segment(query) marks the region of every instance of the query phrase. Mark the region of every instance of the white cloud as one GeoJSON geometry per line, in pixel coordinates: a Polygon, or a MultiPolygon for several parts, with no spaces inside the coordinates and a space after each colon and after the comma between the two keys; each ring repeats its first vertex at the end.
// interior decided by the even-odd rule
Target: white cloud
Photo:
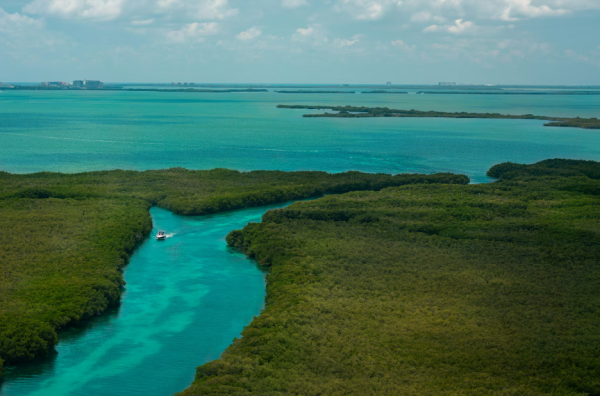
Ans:
{"type": "Polygon", "coordinates": [[[219,28],[218,24],[214,22],[208,23],[193,23],[185,25],[179,30],[173,31],[168,31],[167,36],[168,40],[175,43],[194,42],[200,42],[205,40],[205,36],[216,34],[219,28]]]}
{"type": "Polygon", "coordinates": [[[0,7],[0,52],[3,59],[10,59],[20,60],[31,63],[39,67],[42,58],[44,63],[53,56],[65,56],[63,50],[67,51],[71,49],[69,45],[65,43],[62,36],[45,30],[45,25],[43,21],[39,20],[17,13],[10,14],[0,7]]]}
{"type": "Polygon", "coordinates": [[[307,28],[300,28],[295,31],[302,36],[307,37],[313,35],[315,30],[314,27],[311,26],[307,28]]]}
{"type": "Polygon", "coordinates": [[[413,22],[427,22],[431,20],[432,16],[429,12],[425,11],[421,11],[416,13],[412,15],[410,20],[413,22]]]}
{"type": "Polygon", "coordinates": [[[337,12],[345,12],[351,15],[354,19],[363,20],[376,20],[381,18],[394,6],[402,5],[402,1],[394,0],[338,0],[334,8],[337,12]]]}
{"type": "Polygon", "coordinates": [[[411,22],[420,23],[428,22],[432,20],[438,22],[444,22],[445,18],[441,16],[437,15],[435,15],[431,12],[427,11],[421,11],[413,14],[412,15],[410,19],[411,22]]]}
{"type": "Polygon", "coordinates": [[[55,16],[67,19],[87,19],[110,20],[117,18],[121,14],[124,0],[34,0],[33,2],[23,7],[23,11],[27,13],[55,16]]]}
{"type": "Polygon", "coordinates": [[[244,41],[249,41],[254,39],[260,36],[263,33],[256,27],[252,27],[247,30],[241,32],[235,37],[239,40],[244,41]]]}
{"type": "Polygon", "coordinates": [[[545,4],[537,6],[531,4],[532,0],[505,0],[504,9],[500,15],[500,19],[508,21],[513,21],[522,18],[532,18],[550,16],[555,16],[567,14],[569,12],[567,9],[561,8],[554,9],[545,4]]]}
{"type": "Polygon", "coordinates": [[[407,44],[402,40],[398,39],[399,40],[391,41],[391,45],[397,48],[399,48],[403,50],[407,50],[408,51],[416,49],[416,45],[413,45],[411,46],[407,44]]]}
{"type": "Polygon", "coordinates": [[[349,47],[353,46],[354,45],[359,42],[362,36],[357,34],[353,36],[349,39],[334,39],[332,44],[336,47],[340,48],[349,47]]]}
{"type": "Polygon", "coordinates": [[[0,8],[0,32],[7,34],[13,34],[21,30],[28,30],[26,31],[36,30],[42,28],[43,24],[41,21],[33,19],[24,15],[17,13],[11,14],[7,13],[4,9],[0,8]]]}
{"type": "Polygon", "coordinates": [[[146,20],[135,20],[131,22],[132,25],[137,26],[143,26],[153,24],[155,21],[155,19],[148,19],[146,20]]]}
{"type": "Polygon", "coordinates": [[[313,24],[305,28],[298,28],[294,34],[292,38],[298,41],[302,41],[310,39],[325,41],[327,41],[327,35],[325,29],[319,24],[313,24]]]}
{"type": "Polygon", "coordinates": [[[201,20],[219,20],[228,18],[237,14],[238,10],[230,7],[227,0],[158,0],[156,4],[155,12],[158,13],[175,14],[179,14],[192,17],[201,20]]]}
{"type": "Polygon", "coordinates": [[[308,2],[305,0],[282,0],[282,7],[292,9],[308,5],[308,2]]]}
{"type": "Polygon", "coordinates": [[[565,49],[565,55],[570,58],[576,61],[591,64],[600,67],[600,58],[593,52],[592,52],[588,55],[584,55],[577,52],[571,49],[567,49],[566,51],[565,49]]]}
{"type": "Polygon", "coordinates": [[[402,0],[337,0],[333,7],[335,11],[348,13],[352,18],[359,20],[378,20],[394,13],[400,19],[409,14],[411,22],[420,23],[432,21],[441,22],[445,20],[465,19],[470,20],[503,20],[508,21],[565,15],[577,11],[596,9],[600,9],[600,0],[594,0],[402,0]]]}
{"type": "Polygon", "coordinates": [[[461,19],[457,19],[454,25],[445,25],[441,26],[437,25],[432,25],[428,27],[423,30],[425,32],[446,32],[455,34],[459,34],[472,29],[476,26],[472,22],[468,21],[464,21],[461,19]]]}
{"type": "MultiPolygon", "coordinates": [[[[316,49],[321,49],[332,44],[329,39],[327,30],[320,24],[312,24],[305,28],[298,28],[292,36],[290,41],[295,44],[290,49],[293,51],[302,51],[307,48],[316,49]]],[[[339,39],[336,43],[336,47],[340,47],[344,45],[342,42],[343,39],[339,39]]],[[[346,43],[346,48],[348,45],[350,43],[346,43]]],[[[352,39],[348,40],[352,42],[352,39]]]]}

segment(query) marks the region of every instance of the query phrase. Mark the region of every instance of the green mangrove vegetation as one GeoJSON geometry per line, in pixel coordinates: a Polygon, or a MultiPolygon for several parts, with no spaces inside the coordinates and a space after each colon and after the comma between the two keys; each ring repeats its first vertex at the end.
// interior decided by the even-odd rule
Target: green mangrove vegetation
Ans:
{"type": "Polygon", "coordinates": [[[466,94],[489,95],[600,95],[600,91],[537,91],[517,90],[512,91],[507,91],[499,92],[495,91],[489,92],[465,91],[453,91],[449,92],[439,91],[420,91],[416,93],[419,94],[466,94]]]}
{"type": "Polygon", "coordinates": [[[121,273],[136,245],[148,235],[152,228],[149,209],[153,204],[183,215],[196,215],[357,190],[375,190],[414,183],[469,183],[468,177],[448,174],[426,175],[391,175],[354,172],[345,173],[260,171],[244,172],[222,169],[196,171],[174,168],[141,172],[120,170],[69,174],[47,172],[19,175],[0,172],[0,219],[3,235],[0,253],[0,371],[3,362],[12,364],[33,359],[52,350],[57,341],[57,330],[75,322],[102,313],[109,305],[119,303],[123,281],[121,273]]]}
{"type": "Polygon", "coordinates": [[[374,90],[372,91],[364,91],[360,93],[365,94],[406,94],[409,92],[401,91],[396,91],[378,90],[374,90]]]}
{"type": "Polygon", "coordinates": [[[210,89],[188,88],[160,89],[162,88],[129,88],[125,89],[114,89],[121,91],[148,92],[176,92],[199,93],[247,93],[268,92],[268,89],[255,89],[251,88],[241,89],[210,89]]]}
{"type": "Polygon", "coordinates": [[[587,119],[578,117],[574,118],[560,117],[538,116],[529,114],[523,115],[508,115],[496,113],[443,112],[435,111],[404,110],[392,109],[385,107],[343,106],[316,105],[278,105],[277,108],[288,109],[299,109],[330,110],[338,112],[336,113],[305,114],[303,117],[355,118],[384,117],[419,118],[466,118],[489,119],[518,119],[551,121],[544,126],[563,127],[574,127],[586,129],[600,129],[600,121],[596,118],[591,118],[587,119]]]}
{"type": "Polygon", "coordinates": [[[229,234],[226,241],[269,267],[266,308],[219,359],[199,367],[194,384],[180,395],[442,395],[599,395],[600,385],[600,163],[589,161],[549,160],[532,165],[504,163],[490,168],[489,175],[500,179],[495,183],[472,185],[417,184],[383,189],[377,192],[362,191],[326,197],[267,212],[261,221],[229,234]]]}
{"type": "Polygon", "coordinates": [[[353,91],[337,91],[329,90],[331,91],[315,90],[280,90],[274,92],[288,94],[290,93],[297,94],[354,94],[357,92],[353,91]]]}

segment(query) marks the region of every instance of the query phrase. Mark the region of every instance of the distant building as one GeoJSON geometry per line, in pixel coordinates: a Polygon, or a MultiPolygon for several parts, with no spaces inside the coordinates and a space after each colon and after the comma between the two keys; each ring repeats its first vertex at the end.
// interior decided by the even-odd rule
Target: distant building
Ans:
{"type": "Polygon", "coordinates": [[[440,82],[439,85],[442,86],[455,86],[458,84],[455,82],[440,82]]]}
{"type": "Polygon", "coordinates": [[[72,87],[83,88],[84,86],[84,81],[82,80],[74,80],[72,84],[74,86],[72,87]]]}
{"type": "Polygon", "coordinates": [[[58,81],[55,81],[51,82],[44,82],[40,83],[41,86],[52,87],[60,87],[68,85],[69,84],[62,82],[58,81]]]}
{"type": "Polygon", "coordinates": [[[171,83],[172,87],[173,86],[177,84],[174,82],[171,83]]]}
{"type": "Polygon", "coordinates": [[[185,86],[186,86],[189,84],[186,82],[182,84],[185,86]]]}
{"type": "Polygon", "coordinates": [[[391,82],[387,82],[387,86],[390,87],[391,87],[392,83],[391,82]]]}
{"type": "Polygon", "coordinates": [[[85,80],[84,83],[86,89],[103,89],[103,82],[96,80],[85,80]]]}

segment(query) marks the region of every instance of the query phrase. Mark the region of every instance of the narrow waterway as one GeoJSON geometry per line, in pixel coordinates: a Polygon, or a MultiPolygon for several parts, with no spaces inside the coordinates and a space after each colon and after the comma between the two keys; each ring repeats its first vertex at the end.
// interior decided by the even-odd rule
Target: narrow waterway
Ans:
{"type": "Polygon", "coordinates": [[[33,395],[40,396],[170,395],[190,385],[198,365],[218,358],[222,352],[264,306],[265,288],[265,272],[243,254],[233,251],[226,246],[225,237],[231,230],[238,229],[250,222],[258,222],[266,210],[286,205],[275,205],[201,217],[182,217],[158,208],[151,209],[155,230],[165,230],[170,237],[164,241],[146,240],[133,255],[124,275],[127,285],[120,307],[94,319],[61,333],[56,354],[34,364],[8,369],[0,389],[0,395],[13,396],[33,395]]]}

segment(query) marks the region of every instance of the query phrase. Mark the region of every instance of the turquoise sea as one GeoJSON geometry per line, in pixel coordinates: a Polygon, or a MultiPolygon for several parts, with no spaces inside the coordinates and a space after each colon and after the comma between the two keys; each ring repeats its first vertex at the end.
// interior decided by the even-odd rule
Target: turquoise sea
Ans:
{"type": "MultiPolygon", "coordinates": [[[[453,172],[467,174],[475,182],[489,181],[484,172],[493,164],[505,161],[529,163],[549,158],[574,158],[600,160],[600,131],[543,127],[543,122],[519,120],[412,119],[337,119],[301,118],[306,110],[275,109],[276,104],[318,104],[382,106],[405,109],[596,117],[600,114],[600,96],[406,95],[234,93],[177,93],[94,91],[86,92],[4,91],[0,93],[0,171],[23,173],[44,171],[77,172],[114,168],[143,170],[181,166],[192,169],[231,168],[242,170],[262,169],[387,172],[453,172]]],[[[265,273],[244,255],[228,249],[224,239],[228,232],[260,218],[271,206],[200,217],[181,217],[157,208],[151,209],[155,230],[164,229],[172,236],[162,243],[150,238],[135,252],[124,274],[127,282],[121,307],[61,333],[57,353],[34,363],[8,369],[0,393],[5,396],[38,395],[168,395],[184,389],[192,382],[196,366],[217,358],[264,305],[265,273]]]]}
{"type": "Polygon", "coordinates": [[[170,167],[205,169],[220,167],[248,170],[258,169],[343,171],[350,170],[393,173],[406,172],[422,172],[429,173],[445,171],[467,174],[476,182],[486,181],[485,172],[491,165],[504,161],[531,162],[554,157],[600,159],[600,132],[587,130],[543,127],[543,121],[515,120],[415,119],[327,119],[301,118],[306,110],[275,109],[276,104],[316,104],[386,106],[392,108],[427,110],[485,112],[592,117],[599,114],[600,96],[435,95],[318,94],[236,93],[187,93],[86,91],[68,92],[28,91],[14,92],[2,91],[0,95],[0,170],[22,173],[43,171],[74,172],[116,168],[141,170],[170,167]]]}

